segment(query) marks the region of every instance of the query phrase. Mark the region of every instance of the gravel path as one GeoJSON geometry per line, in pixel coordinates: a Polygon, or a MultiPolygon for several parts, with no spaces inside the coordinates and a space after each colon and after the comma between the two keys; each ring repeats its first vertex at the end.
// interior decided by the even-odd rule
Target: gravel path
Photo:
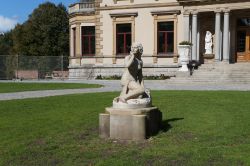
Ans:
{"type": "MultiPolygon", "coordinates": [[[[11,100],[16,99],[35,98],[64,95],[72,94],[87,93],[91,93],[120,91],[121,90],[120,81],[114,80],[83,80],[81,81],[62,81],[65,83],[88,83],[93,84],[91,83],[104,85],[104,87],[100,88],[77,89],[53,90],[33,91],[20,92],[10,93],[0,93],[0,100],[11,100]]],[[[146,88],[148,88],[152,90],[207,90],[211,91],[212,90],[224,90],[245,91],[250,91],[250,85],[248,84],[231,85],[225,84],[227,85],[211,84],[194,84],[190,85],[178,84],[170,84],[163,80],[151,81],[146,80],[145,83],[146,88]]],[[[61,81],[22,81],[25,82],[40,82],[38,83],[47,82],[63,82],[61,81]]],[[[8,82],[6,81],[0,81],[3,82],[8,82]]]]}

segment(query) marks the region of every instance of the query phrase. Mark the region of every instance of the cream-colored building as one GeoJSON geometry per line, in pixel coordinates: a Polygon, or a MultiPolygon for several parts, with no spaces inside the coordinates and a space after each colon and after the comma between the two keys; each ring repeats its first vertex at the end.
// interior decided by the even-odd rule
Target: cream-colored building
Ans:
{"type": "Polygon", "coordinates": [[[81,0],[69,6],[70,24],[70,78],[92,78],[98,75],[121,75],[125,56],[129,54],[130,46],[132,42],[139,42],[143,44],[144,48],[144,53],[143,58],[145,70],[143,75],[159,75],[161,74],[170,75],[179,69],[177,44],[183,40],[192,42],[191,59],[198,61],[202,64],[207,62],[204,55],[205,49],[205,37],[206,31],[210,31],[213,35],[213,52],[214,56],[212,61],[218,65],[221,63],[231,63],[250,62],[250,2],[243,0],[94,0],[81,0]]]}

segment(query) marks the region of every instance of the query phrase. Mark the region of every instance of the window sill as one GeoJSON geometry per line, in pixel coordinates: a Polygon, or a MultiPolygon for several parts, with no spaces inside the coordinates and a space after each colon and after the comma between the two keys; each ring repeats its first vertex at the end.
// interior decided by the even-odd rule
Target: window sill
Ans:
{"type": "Polygon", "coordinates": [[[129,55],[130,54],[117,54],[115,57],[115,58],[120,59],[122,59],[129,55]]]}
{"type": "Polygon", "coordinates": [[[156,57],[159,58],[168,58],[179,57],[179,55],[177,54],[170,53],[168,54],[157,54],[156,57]]]}

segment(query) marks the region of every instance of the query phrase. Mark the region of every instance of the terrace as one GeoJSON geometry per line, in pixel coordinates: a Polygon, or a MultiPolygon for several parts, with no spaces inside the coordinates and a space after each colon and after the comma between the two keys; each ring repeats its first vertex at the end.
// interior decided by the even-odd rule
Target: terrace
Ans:
{"type": "Polygon", "coordinates": [[[95,11],[95,4],[94,0],[80,0],[80,1],[69,6],[69,14],[82,13],[91,13],[95,11]]]}

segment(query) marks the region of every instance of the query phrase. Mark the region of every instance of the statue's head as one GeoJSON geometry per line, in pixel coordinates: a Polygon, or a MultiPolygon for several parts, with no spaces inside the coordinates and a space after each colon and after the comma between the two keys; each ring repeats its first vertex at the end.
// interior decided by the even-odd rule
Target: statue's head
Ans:
{"type": "Polygon", "coordinates": [[[209,31],[206,31],[206,35],[211,35],[213,34],[209,31]]]}
{"type": "Polygon", "coordinates": [[[140,54],[140,56],[143,52],[143,47],[141,43],[134,42],[131,47],[131,52],[138,54],[140,54]]]}

